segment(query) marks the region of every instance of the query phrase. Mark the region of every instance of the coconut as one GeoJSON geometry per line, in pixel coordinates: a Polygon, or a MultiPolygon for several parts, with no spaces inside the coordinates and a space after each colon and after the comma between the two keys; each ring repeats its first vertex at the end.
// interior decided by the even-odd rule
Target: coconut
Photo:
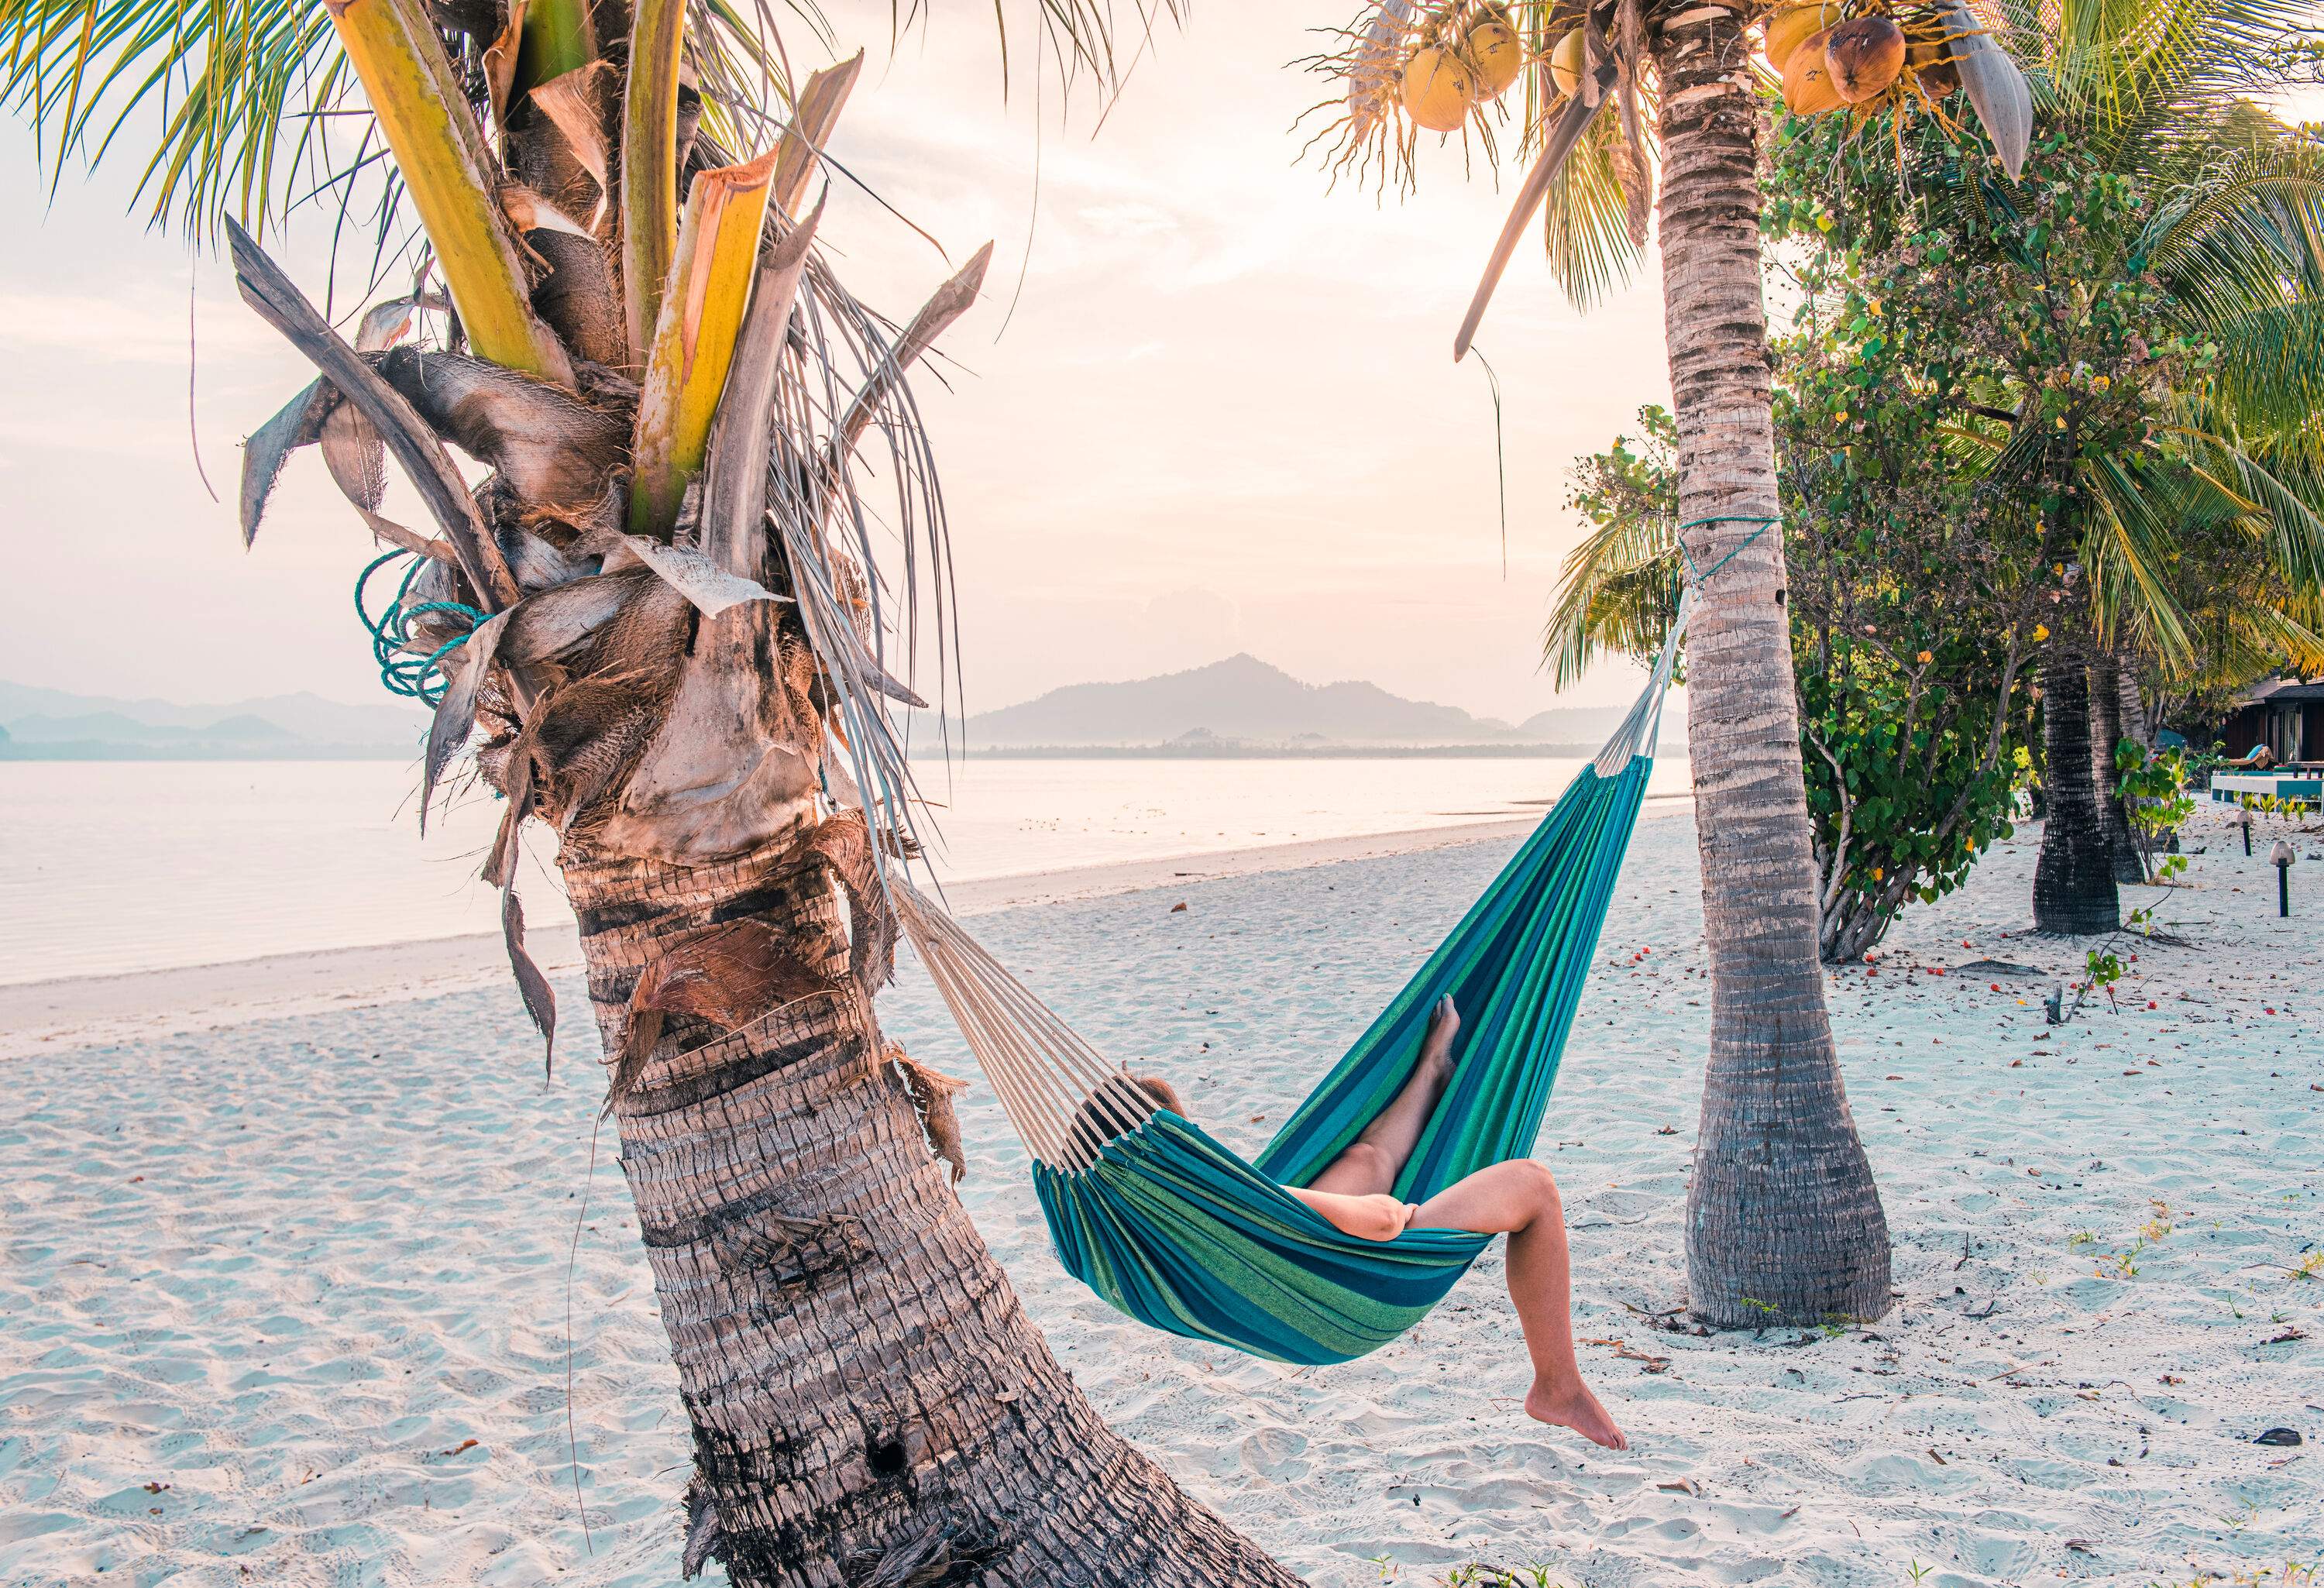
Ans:
{"type": "Polygon", "coordinates": [[[1825,58],[1825,46],[1831,29],[1826,29],[1802,42],[1791,55],[1784,74],[1782,91],[1787,108],[1794,114],[1805,115],[1821,114],[1838,108],[1848,103],[1833,79],[1825,58]]]}
{"type": "Polygon", "coordinates": [[[1401,97],[1406,111],[1417,125],[1427,129],[1446,134],[1462,127],[1477,94],[1477,83],[1469,70],[1448,51],[1433,46],[1416,50],[1405,67],[1401,97]]]}
{"type": "Polygon", "coordinates": [[[1585,64],[1584,30],[1578,27],[1565,33],[1557,42],[1551,52],[1551,77],[1560,95],[1571,96],[1576,92],[1582,80],[1585,64]]]}
{"type": "Polygon", "coordinates": [[[1805,38],[1838,24],[1843,18],[1840,6],[1836,4],[1792,5],[1774,12],[1765,23],[1765,54],[1771,66],[1779,75],[1785,70],[1794,53],[1805,38]]]}
{"type": "Polygon", "coordinates": [[[1489,18],[1471,30],[1465,39],[1465,55],[1481,97],[1497,98],[1516,82],[1525,65],[1525,50],[1515,29],[1503,21],[1489,18]]]}
{"type": "Polygon", "coordinates": [[[1866,16],[1845,22],[1829,31],[1823,53],[1832,81],[1842,97],[1851,104],[1860,104],[1876,97],[1893,86],[1904,69],[1907,45],[1902,31],[1886,17],[1866,16]]]}

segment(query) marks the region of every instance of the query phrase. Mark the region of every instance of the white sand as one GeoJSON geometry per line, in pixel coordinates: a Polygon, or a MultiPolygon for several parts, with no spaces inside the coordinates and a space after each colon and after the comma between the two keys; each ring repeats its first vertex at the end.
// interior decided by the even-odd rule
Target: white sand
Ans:
{"type": "MultiPolygon", "coordinates": [[[[2324,1282],[2289,1275],[2324,1243],[2324,1041],[2317,1037],[2324,863],[2297,867],[2293,919],[2273,919],[2273,869],[2214,844],[2159,912],[2191,946],[2144,946],[2119,997],[2047,1035],[2034,984],[1924,974],[1985,956],[2055,969],[2080,962],[2079,946],[2024,936],[2033,835],[1991,856],[1969,891],[1909,917],[1876,975],[1852,969],[1831,983],[1848,1077],[1895,1233],[1897,1309],[1871,1329],[1696,1338],[1654,1323],[1683,1296],[1682,1198],[1706,1036],[1691,823],[1642,826],[1540,1149],[1564,1182],[1580,1263],[1579,1333],[1667,1363],[1587,1344],[1583,1359],[1637,1448],[1615,1457],[1522,1419],[1523,1356],[1492,1256],[1416,1333],[1360,1364],[1296,1372],[1139,1331],[1057,1273],[1016,1149],[983,1086],[967,1096],[971,1206],[1040,1321],[1104,1413],[1201,1496],[1318,1584],[1433,1583],[1466,1560],[1532,1565],[1569,1584],[1864,1583],[2172,1583],[2273,1574],[2324,1553],[2324,1282]],[[2279,1424],[2312,1442],[2292,1450],[2249,1442],[2279,1424]]],[[[571,1053],[546,1091],[512,993],[493,981],[448,993],[395,981],[396,965],[346,960],[370,984],[214,972],[207,1029],[91,1046],[155,1011],[132,991],[58,983],[0,1116],[0,1583],[672,1583],[687,1444],[633,1221],[606,1141],[576,1251],[572,1413],[595,1553],[585,1553],[567,1463],[564,1284],[597,1090],[587,1054],[571,1053]]],[[[1109,1053],[1154,1059],[1227,1140],[1254,1148],[1508,853],[1508,836],[1277,874],[1213,856],[1167,887],[987,915],[979,930],[1109,1053]]],[[[923,1058],[964,1063],[927,990],[908,972],[886,1019],[923,1058]]]]}

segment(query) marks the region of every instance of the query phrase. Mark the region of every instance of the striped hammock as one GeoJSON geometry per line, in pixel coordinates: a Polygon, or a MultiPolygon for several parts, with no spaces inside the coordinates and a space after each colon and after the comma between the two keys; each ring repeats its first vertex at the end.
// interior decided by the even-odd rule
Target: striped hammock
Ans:
{"type": "Polygon", "coordinates": [[[1391,1341],[1427,1314],[1491,1240],[1463,1230],[1413,1229],[1387,1242],[1346,1235],[1283,1188],[1308,1184],[1358,1137],[1409,1078],[1434,1004],[1449,992],[1461,1013],[1452,1079],[1397,1184],[1396,1196],[1416,1204],[1483,1167],[1528,1153],[1540,1131],[1566,1038],[1649,775],[1663,701],[1687,614],[1683,609],[1642,697],[1596,760],[1583,770],[1452,933],[1251,1163],[1246,1162],[1102,1058],[930,900],[899,877],[892,882],[904,929],[1030,1153],[1037,1191],[1063,1265],[1123,1313],[1162,1330],[1292,1363],[1352,1360],[1391,1341]]]}

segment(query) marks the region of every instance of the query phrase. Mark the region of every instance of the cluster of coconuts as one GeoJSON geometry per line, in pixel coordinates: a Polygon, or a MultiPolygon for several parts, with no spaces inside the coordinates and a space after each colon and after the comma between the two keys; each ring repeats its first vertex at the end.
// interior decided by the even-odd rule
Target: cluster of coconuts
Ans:
{"type": "Polygon", "coordinates": [[[1474,107],[1499,97],[1519,78],[1526,60],[1523,42],[1505,10],[1495,5],[1478,7],[1449,7],[1423,31],[1420,43],[1405,62],[1401,84],[1401,103],[1407,115],[1419,126],[1445,134],[1461,128],[1474,107]]]}
{"type": "Polygon", "coordinates": [[[1765,23],[1765,51],[1770,65],[1781,75],[1783,98],[1793,114],[1811,115],[1872,103],[1891,92],[1909,75],[1929,99],[1940,98],[1960,87],[1960,74],[1942,35],[1914,39],[1890,17],[1874,13],[1849,18],[1840,4],[1785,6],[1772,13],[1765,23]]]}

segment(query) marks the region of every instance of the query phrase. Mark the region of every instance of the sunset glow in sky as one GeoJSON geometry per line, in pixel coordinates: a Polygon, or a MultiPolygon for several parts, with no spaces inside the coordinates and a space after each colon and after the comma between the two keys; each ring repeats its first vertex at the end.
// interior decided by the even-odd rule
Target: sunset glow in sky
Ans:
{"type": "MultiPolygon", "coordinates": [[[[871,61],[834,146],[852,171],[962,260],[989,237],[998,245],[984,300],[950,333],[951,389],[919,382],[953,516],[970,709],[1007,705],[1062,683],[1139,677],[1249,651],[1315,683],[1350,678],[1512,720],[1556,702],[1536,657],[1558,560],[1580,532],[1562,503],[1567,468],[1666,394],[1655,272],[1585,317],[1563,301],[1531,251],[1520,254],[1478,342],[1503,384],[1509,512],[1504,577],[1490,398],[1482,368],[1451,362],[1450,341],[1507,204],[1482,166],[1464,180],[1457,147],[1434,153],[1414,201],[1328,187],[1290,125],[1324,87],[1290,64],[1355,9],[1351,0],[1198,0],[1185,28],[1158,33],[1094,142],[1099,95],[1031,91],[1026,27],[1013,40],[1019,78],[1004,104],[989,8],[950,5],[890,53],[886,4],[833,5],[843,49],[870,45],[871,61]]],[[[0,266],[0,501],[12,573],[0,604],[0,677],[87,692],[214,700],[302,688],[349,701],[379,697],[367,645],[347,598],[369,542],[309,451],[294,459],[257,548],[244,554],[233,519],[241,440],[310,377],[302,361],[240,305],[217,254],[191,262],[196,434],[217,503],[197,477],[188,421],[189,250],[128,212],[134,159],[88,179],[69,170],[52,204],[21,124],[0,134],[0,202],[42,221],[20,229],[0,266]]],[[[835,183],[822,237],[854,291],[902,319],[952,268],[925,242],[846,183],[835,183]]],[[[269,245],[319,295],[327,217],[310,208],[269,245]]],[[[1608,704],[1635,688],[1631,669],[1603,666],[1567,703],[1608,704]]]]}

